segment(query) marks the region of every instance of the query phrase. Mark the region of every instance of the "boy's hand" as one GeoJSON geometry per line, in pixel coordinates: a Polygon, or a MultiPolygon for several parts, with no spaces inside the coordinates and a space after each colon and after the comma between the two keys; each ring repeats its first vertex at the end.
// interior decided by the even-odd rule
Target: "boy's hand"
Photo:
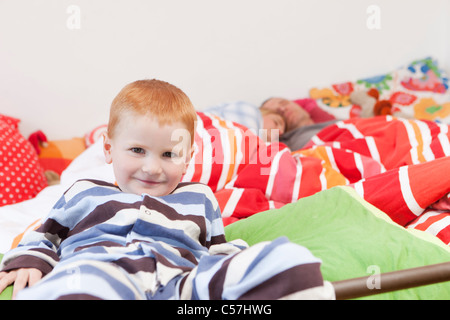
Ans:
{"type": "Polygon", "coordinates": [[[0,272],[0,293],[8,286],[14,283],[13,294],[12,298],[14,299],[17,293],[28,285],[28,286],[32,286],[42,278],[42,273],[39,269],[33,268],[23,268],[19,269],[6,272],[0,272]]]}

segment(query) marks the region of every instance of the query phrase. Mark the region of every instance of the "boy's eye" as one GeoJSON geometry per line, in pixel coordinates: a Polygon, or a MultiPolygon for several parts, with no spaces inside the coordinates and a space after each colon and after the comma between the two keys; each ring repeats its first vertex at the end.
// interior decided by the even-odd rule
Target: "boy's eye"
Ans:
{"type": "Polygon", "coordinates": [[[143,148],[135,147],[130,149],[133,153],[141,154],[145,153],[145,150],[143,148]]]}
{"type": "Polygon", "coordinates": [[[177,157],[177,154],[174,152],[170,152],[168,151],[163,153],[163,157],[173,158],[177,157]]]}

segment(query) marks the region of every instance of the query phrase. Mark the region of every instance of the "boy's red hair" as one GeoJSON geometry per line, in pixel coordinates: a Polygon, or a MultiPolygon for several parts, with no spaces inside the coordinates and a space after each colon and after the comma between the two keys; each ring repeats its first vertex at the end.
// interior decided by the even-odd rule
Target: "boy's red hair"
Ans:
{"type": "Polygon", "coordinates": [[[191,142],[194,142],[195,124],[197,117],[195,109],[190,100],[184,92],[175,86],[163,81],[153,79],[151,80],[139,80],[125,86],[118,94],[112,102],[108,127],[108,136],[112,139],[116,127],[124,111],[131,111],[143,116],[148,115],[156,117],[161,125],[170,124],[174,122],[181,122],[185,124],[191,136],[191,142]]]}

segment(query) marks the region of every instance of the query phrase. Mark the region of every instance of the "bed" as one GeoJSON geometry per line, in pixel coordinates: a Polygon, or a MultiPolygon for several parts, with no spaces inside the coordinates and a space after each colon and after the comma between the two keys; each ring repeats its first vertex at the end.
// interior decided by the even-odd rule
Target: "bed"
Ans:
{"type": "MultiPolygon", "coordinates": [[[[339,120],[313,137],[307,146],[300,150],[291,150],[279,143],[266,144],[245,126],[210,113],[198,112],[194,156],[182,181],[198,181],[209,185],[215,194],[220,206],[228,240],[242,239],[251,244],[284,236],[308,249],[322,261],[321,270],[324,279],[333,283],[359,277],[368,277],[367,287],[373,287],[373,294],[359,299],[450,299],[450,282],[446,281],[406,289],[379,293],[378,275],[396,271],[450,262],[450,177],[447,173],[450,166],[450,96],[447,77],[434,59],[427,58],[411,62],[399,69],[381,76],[335,84],[327,88],[312,88],[307,100],[339,120]]],[[[76,180],[84,178],[102,179],[114,183],[112,168],[104,162],[100,135],[106,125],[102,124],[82,138],[49,143],[72,146],[68,148],[56,147],[53,155],[41,145],[46,139],[41,137],[36,145],[20,136],[17,119],[3,116],[2,124],[17,141],[8,145],[27,152],[29,177],[20,178],[36,181],[32,190],[25,191],[29,184],[20,184],[2,174],[3,192],[0,198],[7,200],[0,209],[0,254],[16,245],[26,231],[37,227],[61,194],[76,180]]],[[[7,161],[21,172],[25,171],[22,155],[15,160],[7,161]]],[[[1,299],[10,299],[10,288],[0,295],[1,299]]]]}

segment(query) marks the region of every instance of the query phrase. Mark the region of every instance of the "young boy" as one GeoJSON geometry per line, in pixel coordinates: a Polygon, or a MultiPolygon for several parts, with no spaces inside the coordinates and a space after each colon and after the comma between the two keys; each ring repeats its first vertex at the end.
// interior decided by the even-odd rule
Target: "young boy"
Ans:
{"type": "Polygon", "coordinates": [[[127,85],[114,100],[111,107],[108,131],[104,138],[104,150],[106,161],[113,164],[117,185],[93,180],[77,181],[58,201],[40,228],[26,235],[19,246],[5,255],[0,270],[0,291],[15,281],[14,295],[21,299],[253,299],[261,298],[273,299],[320,290],[319,298],[330,294],[330,288],[325,286],[319,270],[320,261],[307,250],[282,239],[260,244],[247,248],[226,242],[219,208],[213,193],[207,186],[197,183],[179,183],[191,158],[196,118],[196,112],[188,98],[181,90],[165,82],[154,80],[142,80],[127,85]]]}

